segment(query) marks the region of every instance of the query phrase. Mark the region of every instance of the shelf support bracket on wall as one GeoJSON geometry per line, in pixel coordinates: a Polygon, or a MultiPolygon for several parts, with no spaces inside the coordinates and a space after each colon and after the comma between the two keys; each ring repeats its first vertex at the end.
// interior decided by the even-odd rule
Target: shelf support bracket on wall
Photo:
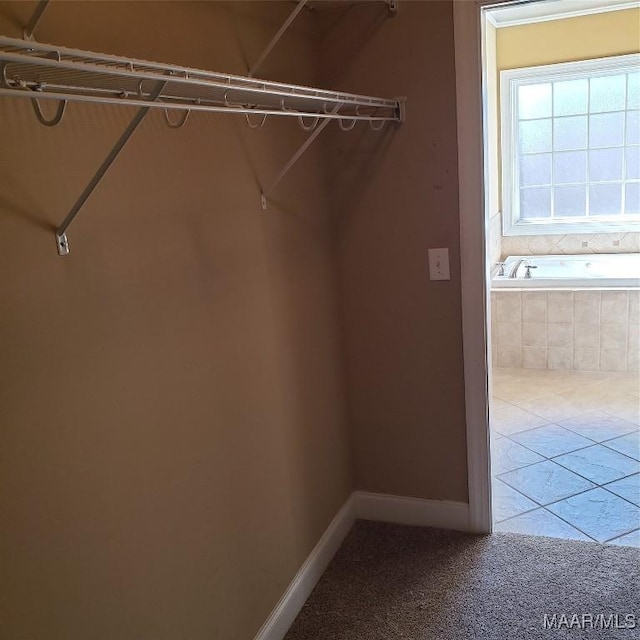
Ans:
{"type": "Polygon", "coordinates": [[[275,35],[250,69],[248,75],[250,77],[254,77],[257,71],[279,41],[300,12],[304,7],[308,0],[299,0],[297,5],[282,26],[275,35]]]}
{"type": "MultiPolygon", "coordinates": [[[[69,254],[69,245],[66,233],[67,229],[102,179],[107,171],[124,147],[130,138],[149,112],[150,107],[146,106],[140,109],[131,121],[99,168],[96,172],[63,221],[57,229],[55,233],[58,254],[62,256],[69,254]]],[[[158,83],[148,96],[148,102],[155,102],[166,85],[166,81],[158,83]]]]}
{"type": "Polygon", "coordinates": [[[46,9],[49,4],[50,0],[40,0],[31,18],[26,26],[23,31],[23,36],[25,40],[30,40],[34,38],[34,34],[37,27],[46,9]]]}
{"type": "MultiPolygon", "coordinates": [[[[297,161],[331,121],[331,119],[325,119],[321,124],[316,127],[306,140],[283,168],[268,189],[264,190],[261,195],[261,205],[263,210],[267,210],[267,198],[297,161]]],[[[342,105],[338,104],[329,112],[333,115],[336,114],[342,105]]]]}

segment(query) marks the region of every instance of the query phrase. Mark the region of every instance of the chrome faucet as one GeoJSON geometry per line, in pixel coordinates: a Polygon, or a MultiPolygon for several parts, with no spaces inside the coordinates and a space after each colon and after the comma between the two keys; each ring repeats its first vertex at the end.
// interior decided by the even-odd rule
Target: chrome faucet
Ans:
{"type": "Polygon", "coordinates": [[[525,263],[525,273],[524,278],[529,279],[532,277],[531,273],[531,269],[535,269],[538,268],[537,265],[532,265],[528,263],[525,263]]]}
{"type": "Polygon", "coordinates": [[[505,262],[498,262],[497,264],[498,270],[499,268],[497,275],[500,276],[505,276],[505,262]]]}
{"type": "Polygon", "coordinates": [[[512,267],[511,269],[508,278],[513,279],[517,278],[517,272],[520,266],[523,262],[523,259],[518,259],[512,267]]]}

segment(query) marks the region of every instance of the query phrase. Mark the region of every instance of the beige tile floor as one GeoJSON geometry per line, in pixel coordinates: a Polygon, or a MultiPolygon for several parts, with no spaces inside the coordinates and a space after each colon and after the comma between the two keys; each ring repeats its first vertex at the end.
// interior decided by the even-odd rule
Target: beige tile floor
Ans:
{"type": "Polygon", "coordinates": [[[495,368],[492,377],[491,430],[494,525],[495,530],[587,540],[640,547],[640,382],[638,374],[512,369],[495,368]]]}

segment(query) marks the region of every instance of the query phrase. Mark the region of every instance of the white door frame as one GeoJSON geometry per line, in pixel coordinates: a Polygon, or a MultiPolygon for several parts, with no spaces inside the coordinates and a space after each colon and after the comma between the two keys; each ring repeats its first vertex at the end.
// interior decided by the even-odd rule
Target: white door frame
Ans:
{"type": "Polygon", "coordinates": [[[502,0],[454,0],[453,7],[454,22],[457,112],[458,162],[461,270],[464,372],[467,434],[467,454],[469,509],[469,527],[472,532],[490,533],[492,529],[490,456],[489,451],[489,391],[490,355],[487,348],[489,266],[486,256],[486,198],[484,174],[486,148],[483,132],[485,128],[483,102],[484,87],[482,70],[483,54],[483,41],[482,6],[499,4],[502,0]]]}
{"type": "Polygon", "coordinates": [[[483,74],[484,38],[483,7],[539,2],[541,0],[453,0],[457,111],[459,204],[464,372],[467,434],[467,458],[470,531],[489,534],[492,530],[490,453],[489,442],[489,382],[491,355],[488,351],[487,329],[490,325],[489,285],[490,267],[487,260],[486,228],[487,194],[485,187],[484,172],[488,157],[488,146],[484,136],[487,126],[483,103],[486,90],[483,74]]]}

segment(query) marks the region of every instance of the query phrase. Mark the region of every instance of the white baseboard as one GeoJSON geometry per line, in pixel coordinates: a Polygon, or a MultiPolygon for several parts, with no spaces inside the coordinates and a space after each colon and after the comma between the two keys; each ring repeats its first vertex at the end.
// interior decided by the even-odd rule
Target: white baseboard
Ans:
{"type": "Polygon", "coordinates": [[[353,525],[355,520],[354,494],[352,494],[334,518],[290,584],[280,600],[256,636],[254,640],[282,640],[310,594],[353,525]]]}
{"type": "Polygon", "coordinates": [[[360,519],[380,521],[398,524],[439,528],[462,531],[469,531],[469,505],[465,503],[415,498],[375,493],[358,491],[354,492],[356,518],[360,519]]]}
{"type": "Polygon", "coordinates": [[[372,520],[407,525],[442,528],[469,532],[469,505],[465,503],[432,500],[356,491],[349,498],[340,510],[318,542],[259,631],[254,640],[282,640],[354,523],[356,519],[372,520]]]}

